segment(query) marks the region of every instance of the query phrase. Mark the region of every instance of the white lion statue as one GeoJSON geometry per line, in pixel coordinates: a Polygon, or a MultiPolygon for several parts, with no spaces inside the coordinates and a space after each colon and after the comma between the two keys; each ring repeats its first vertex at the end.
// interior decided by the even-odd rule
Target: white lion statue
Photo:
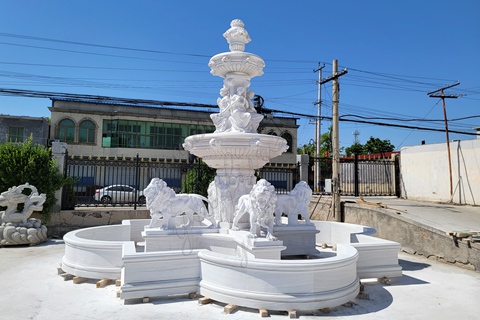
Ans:
{"type": "Polygon", "coordinates": [[[298,215],[301,215],[305,221],[307,225],[312,225],[309,218],[308,205],[310,203],[312,196],[312,190],[305,181],[300,181],[302,182],[297,183],[293,190],[288,194],[277,195],[277,201],[275,209],[275,225],[282,226],[281,219],[282,214],[286,214],[288,217],[288,225],[298,225],[298,215]]]}
{"type": "Polygon", "coordinates": [[[260,179],[253,187],[249,194],[241,196],[236,206],[232,228],[234,230],[238,230],[238,222],[246,212],[249,214],[250,226],[250,233],[249,237],[254,238],[258,237],[260,234],[260,227],[267,228],[267,233],[266,238],[273,241],[278,239],[273,236],[273,229],[275,204],[277,197],[274,187],[269,182],[264,179],[260,179]]]}
{"type": "Polygon", "coordinates": [[[149,184],[144,190],[144,194],[146,198],[146,207],[150,210],[151,216],[151,221],[147,228],[154,228],[158,220],[163,216],[163,224],[161,228],[165,230],[169,228],[169,222],[171,218],[185,213],[188,219],[188,223],[180,226],[185,228],[193,226],[194,220],[194,213],[211,222],[211,227],[215,227],[216,223],[214,217],[207,209],[203,201],[206,201],[211,206],[207,198],[197,194],[176,194],[172,189],[167,186],[166,182],[159,178],[153,178],[149,184]]]}

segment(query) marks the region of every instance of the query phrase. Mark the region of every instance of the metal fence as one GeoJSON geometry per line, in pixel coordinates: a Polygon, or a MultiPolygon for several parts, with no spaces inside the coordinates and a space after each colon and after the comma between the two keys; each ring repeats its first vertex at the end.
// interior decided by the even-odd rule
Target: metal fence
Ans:
{"type": "MultiPolygon", "coordinates": [[[[372,196],[400,196],[400,189],[399,182],[400,170],[398,156],[394,159],[377,159],[373,160],[361,159],[355,158],[341,158],[339,171],[340,179],[340,189],[342,195],[350,195],[357,196],[361,195],[372,196]]],[[[332,179],[332,158],[313,158],[310,164],[311,168],[309,178],[310,185],[313,186],[313,181],[314,173],[313,169],[315,161],[320,161],[321,175],[321,190],[324,190],[326,179],[332,179]]]]}
{"type": "Polygon", "coordinates": [[[180,192],[182,188],[182,181],[194,165],[185,161],[170,159],[144,159],[140,157],[127,158],[85,157],[67,157],[65,162],[65,176],[74,178],[73,191],[73,197],[68,197],[64,187],[62,205],[63,209],[74,206],[109,205],[144,205],[143,189],[147,186],[153,177],[161,177],[175,192],[180,192]]]}
{"type": "Polygon", "coordinates": [[[345,159],[340,162],[340,185],[341,193],[345,195],[350,195],[357,196],[361,195],[374,196],[400,196],[399,179],[399,163],[396,157],[395,160],[387,159],[365,160],[358,160],[357,158],[352,159],[345,159]]]}
{"type": "Polygon", "coordinates": [[[299,181],[299,175],[298,164],[269,164],[260,169],[256,170],[256,174],[259,179],[263,178],[270,182],[274,186],[277,193],[287,193],[292,190],[299,181]]]}
{"type": "MultiPolygon", "coordinates": [[[[70,209],[81,206],[109,206],[113,205],[124,206],[142,206],[146,202],[142,192],[154,177],[158,177],[162,179],[176,192],[196,193],[205,194],[209,181],[202,183],[201,179],[208,179],[210,175],[201,173],[211,170],[201,161],[190,162],[186,160],[143,158],[139,156],[130,158],[84,157],[73,156],[69,157],[67,153],[65,160],[65,176],[74,178],[73,188],[64,188],[62,198],[62,209],[70,209]],[[186,183],[188,174],[191,170],[195,170],[195,183],[186,183]]],[[[257,178],[265,178],[274,185],[278,193],[285,193],[291,190],[298,181],[298,170],[296,165],[280,165],[274,166],[268,165],[256,171],[257,178]]]]}

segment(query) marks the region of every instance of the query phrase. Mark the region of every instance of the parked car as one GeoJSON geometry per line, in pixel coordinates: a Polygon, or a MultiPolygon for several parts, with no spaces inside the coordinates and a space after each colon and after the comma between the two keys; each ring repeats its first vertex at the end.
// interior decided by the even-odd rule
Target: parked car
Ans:
{"type": "Polygon", "coordinates": [[[135,203],[135,194],[137,197],[138,201],[137,203],[141,204],[145,204],[146,200],[142,190],[137,190],[133,187],[128,185],[112,185],[96,190],[95,191],[94,199],[103,203],[103,204],[118,203],[135,203]]]}

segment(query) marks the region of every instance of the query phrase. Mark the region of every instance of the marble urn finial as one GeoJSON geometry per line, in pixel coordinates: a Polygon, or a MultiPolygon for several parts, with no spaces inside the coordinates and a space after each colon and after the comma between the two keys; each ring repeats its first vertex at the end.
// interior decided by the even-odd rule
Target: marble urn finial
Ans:
{"type": "Polygon", "coordinates": [[[245,49],[245,44],[250,43],[251,39],[246,29],[244,29],[244,24],[242,20],[238,19],[234,19],[230,24],[231,28],[226,31],[223,35],[226,39],[229,44],[230,51],[238,51],[243,52],[245,49]]]}

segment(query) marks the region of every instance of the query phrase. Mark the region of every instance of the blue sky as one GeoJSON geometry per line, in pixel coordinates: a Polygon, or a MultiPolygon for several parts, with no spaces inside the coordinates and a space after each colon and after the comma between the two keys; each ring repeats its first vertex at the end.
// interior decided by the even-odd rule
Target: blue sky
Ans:
{"type": "MultiPolygon", "coordinates": [[[[396,1],[182,1],[45,0],[41,1],[2,0],[0,4],[0,89],[13,89],[88,94],[128,98],[215,104],[223,79],[211,75],[207,65],[211,56],[228,50],[228,44],[221,34],[229,28],[230,21],[237,18],[243,20],[252,40],[245,50],[258,55],[267,62],[263,76],[252,79],[250,89],[263,97],[267,108],[314,116],[316,112],[318,74],[313,72],[320,62],[325,65],[322,77],[327,78],[332,72],[332,60],[337,58],[340,68],[348,68],[348,73],[340,78],[340,115],[342,119],[381,122],[385,126],[340,121],[340,145],[348,148],[354,141],[353,131],[359,131],[358,141],[363,144],[372,136],[382,139],[389,139],[396,149],[411,145],[445,142],[442,107],[440,99],[428,97],[427,92],[461,81],[459,86],[446,90],[447,94],[462,95],[457,99],[446,99],[450,130],[473,133],[472,127],[480,126],[480,2],[475,0],[396,1]],[[439,132],[393,127],[392,124],[441,130],[439,132]]],[[[49,117],[50,99],[43,99],[0,95],[0,114],[49,117]]],[[[299,116],[298,145],[309,143],[315,137],[312,117],[299,116]]],[[[322,88],[322,116],[331,116],[332,84],[327,82],[322,88]]],[[[475,139],[470,135],[450,133],[450,139],[475,139]]],[[[330,120],[322,120],[322,133],[331,125],[330,120]]]]}

